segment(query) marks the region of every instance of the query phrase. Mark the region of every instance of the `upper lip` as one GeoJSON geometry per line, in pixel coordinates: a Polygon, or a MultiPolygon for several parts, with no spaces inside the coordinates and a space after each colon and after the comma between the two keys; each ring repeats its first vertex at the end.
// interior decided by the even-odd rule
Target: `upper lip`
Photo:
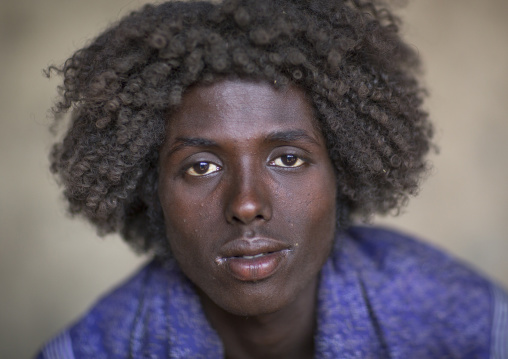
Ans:
{"type": "Polygon", "coordinates": [[[260,254],[282,251],[292,249],[290,244],[277,240],[263,237],[245,238],[242,237],[226,243],[221,249],[220,254],[220,258],[226,258],[248,256],[254,256],[260,254]]]}

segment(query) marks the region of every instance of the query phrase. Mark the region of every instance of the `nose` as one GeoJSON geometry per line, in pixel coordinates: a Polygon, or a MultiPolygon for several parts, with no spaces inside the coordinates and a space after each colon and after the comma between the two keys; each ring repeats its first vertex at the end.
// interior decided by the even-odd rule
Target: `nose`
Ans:
{"type": "Polygon", "coordinates": [[[260,172],[253,171],[246,170],[231,176],[229,184],[225,190],[226,193],[225,214],[227,222],[233,224],[237,223],[246,225],[258,221],[270,221],[272,214],[272,205],[271,207],[272,196],[267,181],[260,172]]]}

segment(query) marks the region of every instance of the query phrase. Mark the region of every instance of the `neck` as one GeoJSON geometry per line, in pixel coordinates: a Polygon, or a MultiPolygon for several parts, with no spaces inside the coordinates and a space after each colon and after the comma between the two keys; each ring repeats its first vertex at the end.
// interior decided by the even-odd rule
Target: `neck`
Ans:
{"type": "Polygon", "coordinates": [[[314,349],[314,335],[316,319],[315,310],[318,278],[308,285],[293,301],[277,312],[248,317],[235,315],[225,311],[214,303],[204,294],[200,293],[204,311],[211,324],[217,332],[223,342],[226,358],[244,359],[265,358],[312,358],[314,349]]]}

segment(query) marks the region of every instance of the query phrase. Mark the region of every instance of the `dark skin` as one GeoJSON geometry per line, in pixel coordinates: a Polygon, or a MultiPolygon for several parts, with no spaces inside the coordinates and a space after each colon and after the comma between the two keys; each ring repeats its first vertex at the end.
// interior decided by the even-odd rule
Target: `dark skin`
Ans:
{"type": "Polygon", "coordinates": [[[319,272],[329,255],[333,243],[336,217],[335,175],[325,144],[311,105],[302,90],[293,85],[277,90],[269,83],[235,79],[217,82],[209,86],[196,85],[183,96],[181,106],[168,117],[166,139],[160,151],[159,196],[163,210],[167,234],[173,254],[182,270],[196,286],[208,319],[221,338],[228,358],[311,358],[313,354],[313,337],[316,319],[315,312],[319,272]]]}

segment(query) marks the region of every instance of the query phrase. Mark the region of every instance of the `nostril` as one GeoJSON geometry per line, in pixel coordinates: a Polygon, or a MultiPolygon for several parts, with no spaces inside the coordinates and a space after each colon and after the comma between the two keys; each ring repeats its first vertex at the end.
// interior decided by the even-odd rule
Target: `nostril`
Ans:
{"type": "Polygon", "coordinates": [[[244,224],[248,224],[253,222],[256,221],[264,221],[270,219],[261,213],[253,216],[244,214],[242,215],[236,215],[232,217],[233,222],[244,224]]]}

